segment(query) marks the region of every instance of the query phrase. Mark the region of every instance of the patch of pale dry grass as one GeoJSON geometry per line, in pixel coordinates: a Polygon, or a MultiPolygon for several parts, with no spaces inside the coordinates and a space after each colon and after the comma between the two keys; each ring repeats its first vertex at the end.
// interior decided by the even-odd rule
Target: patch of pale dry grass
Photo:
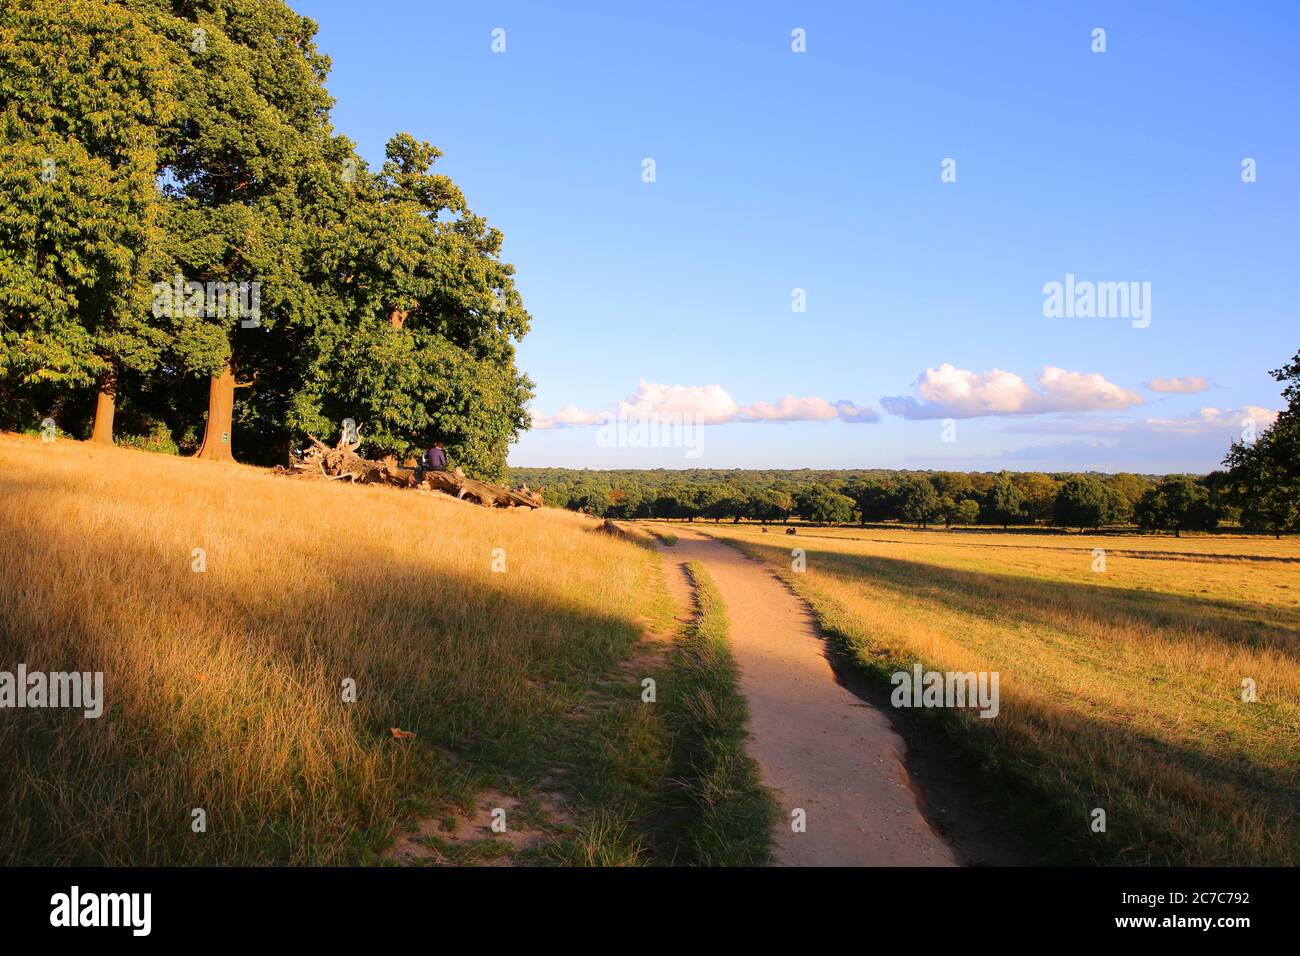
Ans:
{"type": "MultiPolygon", "coordinates": [[[[882,676],[916,661],[942,671],[999,671],[1002,713],[993,721],[962,714],[949,721],[971,753],[1032,802],[1038,800],[1051,811],[1045,839],[1067,848],[1072,859],[1197,864],[1295,864],[1300,861],[1300,618],[1297,566],[1288,562],[1233,559],[1203,561],[1125,556],[1113,536],[1094,541],[1078,536],[1003,536],[913,534],[800,536],[780,542],[744,528],[715,532],[780,567],[862,665],[882,676]],[[1090,832],[1090,811],[1099,806],[1108,812],[1107,834],[1090,832]],[[807,550],[807,573],[790,574],[790,547],[807,550]],[[1107,548],[1105,572],[1093,571],[1093,546],[1107,548]],[[1241,700],[1245,678],[1255,681],[1258,702],[1241,700]]],[[[1283,557],[1294,542],[1235,538],[1228,541],[1192,540],[1204,552],[1283,557]]]]}
{"type": "Polygon", "coordinates": [[[535,777],[544,771],[554,730],[639,638],[649,556],[633,544],[589,532],[593,523],[559,511],[490,511],[394,489],[292,481],[258,469],[0,434],[0,669],[104,671],[106,712],[98,721],[55,709],[0,713],[0,863],[333,863],[367,859],[387,841],[396,817],[409,800],[462,803],[487,783],[535,777]],[[207,811],[208,833],[191,832],[192,809],[207,811]],[[342,702],[343,680],[356,681],[357,703],[342,702]],[[412,740],[393,740],[392,726],[417,734],[412,740]],[[206,571],[195,572],[196,549],[203,549],[206,571]]]}

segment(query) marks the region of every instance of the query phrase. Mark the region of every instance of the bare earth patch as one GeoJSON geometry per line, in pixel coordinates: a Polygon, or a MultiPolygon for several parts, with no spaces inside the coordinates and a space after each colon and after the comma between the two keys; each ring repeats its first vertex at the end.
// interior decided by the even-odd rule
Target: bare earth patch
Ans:
{"type": "Polygon", "coordinates": [[[555,792],[541,792],[527,801],[489,789],[479,794],[471,812],[453,809],[444,814],[416,819],[412,829],[399,833],[393,846],[382,855],[385,861],[402,865],[513,865],[517,855],[540,847],[575,822],[565,807],[562,796],[555,792]]]}

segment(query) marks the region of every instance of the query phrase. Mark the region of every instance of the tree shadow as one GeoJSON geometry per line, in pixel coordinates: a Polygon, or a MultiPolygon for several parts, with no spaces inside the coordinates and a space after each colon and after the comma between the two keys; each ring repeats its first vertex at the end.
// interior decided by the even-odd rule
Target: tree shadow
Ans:
{"type": "MultiPolygon", "coordinates": [[[[1084,545],[1052,545],[1015,542],[990,544],[977,539],[985,535],[1015,535],[1015,531],[1006,532],[992,529],[954,528],[948,529],[931,529],[931,533],[919,532],[914,540],[903,541],[898,538],[876,538],[851,535],[829,535],[805,534],[805,537],[835,541],[857,541],[891,545],[904,544],[944,547],[959,546],[973,548],[993,547],[1013,549],[1017,551],[1043,551],[1057,553],[1078,553],[1090,549],[1084,545]],[[968,536],[974,539],[970,541],[953,540],[968,536]]],[[[1154,560],[1188,561],[1207,563],[1241,562],[1287,564],[1300,563],[1300,557],[1295,556],[1119,548],[1107,546],[1108,555],[1154,560]]],[[[1129,541],[1134,538],[1133,533],[1115,532],[1088,532],[1086,538],[1113,537],[1129,541]]],[[[1059,529],[1043,529],[1043,536],[1058,538],[1064,533],[1059,529]]],[[[892,530],[914,531],[918,529],[896,527],[892,530]]],[[[1171,536],[1161,536],[1161,540],[1176,540],[1171,536]]]]}
{"type": "MultiPolygon", "coordinates": [[[[1274,650],[1293,659],[1300,659],[1300,629],[1258,619],[1256,606],[1226,600],[1078,582],[1058,581],[984,571],[957,569],[913,559],[873,555],[852,555],[819,551],[816,560],[821,569],[846,576],[869,575],[873,583],[905,597],[919,598],[990,621],[1005,621],[1008,615],[1039,626],[1058,627],[1050,618],[1065,614],[1075,620],[1107,629],[1123,623],[1164,628],[1172,640],[1201,641],[1207,633],[1227,645],[1274,650]]],[[[1294,613],[1278,608],[1280,614],[1294,613]]]]}

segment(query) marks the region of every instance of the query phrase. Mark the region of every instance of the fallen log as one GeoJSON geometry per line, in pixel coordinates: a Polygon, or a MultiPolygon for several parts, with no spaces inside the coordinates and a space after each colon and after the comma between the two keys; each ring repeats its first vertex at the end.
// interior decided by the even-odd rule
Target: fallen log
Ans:
{"type": "Polygon", "coordinates": [[[419,488],[430,491],[437,491],[487,507],[525,507],[531,509],[543,507],[542,490],[532,491],[525,486],[516,489],[468,478],[459,467],[453,471],[428,471],[418,480],[414,461],[409,459],[399,466],[392,454],[379,462],[363,458],[357,453],[361,443],[359,429],[349,442],[348,434],[342,433],[332,449],[314,436],[308,435],[312,445],[286,469],[277,467],[277,473],[303,478],[367,484],[387,484],[404,488],[419,488]]]}
{"type": "Polygon", "coordinates": [[[454,471],[427,471],[424,477],[424,485],[432,490],[438,490],[462,499],[468,499],[488,507],[526,507],[532,509],[542,507],[542,493],[530,491],[526,486],[520,489],[513,489],[468,478],[459,468],[454,471]]]}

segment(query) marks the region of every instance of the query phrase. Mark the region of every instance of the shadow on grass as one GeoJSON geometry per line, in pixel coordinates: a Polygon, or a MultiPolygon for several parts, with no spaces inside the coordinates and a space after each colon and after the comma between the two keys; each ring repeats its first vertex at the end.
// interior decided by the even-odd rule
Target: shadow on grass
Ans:
{"type": "MultiPolygon", "coordinates": [[[[43,512],[39,503],[61,495],[95,497],[70,477],[1,474],[0,495],[15,509],[0,529],[0,587],[9,597],[0,625],[0,669],[24,662],[30,670],[105,672],[105,716],[94,721],[62,709],[6,712],[0,731],[0,862],[8,864],[317,864],[362,862],[383,845],[396,817],[414,804],[463,803],[481,786],[528,787],[555,771],[586,764],[584,750],[605,746],[600,733],[574,731],[601,678],[610,676],[641,632],[630,610],[602,613],[510,589],[509,575],[449,573],[413,556],[350,544],[343,529],[338,548],[324,550],[274,594],[223,574],[219,563],[201,575],[143,524],[107,542],[90,528],[64,526],[43,512]],[[197,834],[191,827],[194,808],[206,810],[208,830],[197,834]],[[356,703],[342,701],[343,680],[355,681],[356,703]],[[395,741],[393,726],[417,736],[395,741]]],[[[557,786],[582,797],[589,783],[576,775],[557,786]]],[[[267,567],[294,555],[266,554],[267,567]]]]}
{"type": "MultiPolygon", "coordinates": [[[[912,559],[819,552],[814,557],[820,569],[846,577],[869,576],[872,582],[905,597],[926,599],[961,612],[994,621],[1005,621],[1009,615],[1025,622],[1053,628],[1059,625],[1048,618],[1066,612],[1072,619],[1105,628],[1127,623],[1172,629],[1173,635],[1184,629],[1198,641],[1207,633],[1229,645],[1274,650],[1294,659],[1300,659],[1300,630],[1256,619],[1257,606],[1223,600],[1069,581],[1050,581],[1024,576],[962,570],[912,559]]],[[[768,552],[767,558],[785,554],[781,549],[762,543],[745,544],[768,552]]]]}
{"type": "MultiPolygon", "coordinates": [[[[1017,551],[1042,551],[1056,553],[1083,553],[1091,550],[1087,545],[1059,545],[1008,543],[999,542],[992,544],[977,540],[982,535],[1014,535],[1018,532],[987,529],[955,528],[947,529],[917,529],[905,527],[896,527],[891,530],[916,531],[915,539],[877,538],[843,534],[839,535],[805,533],[803,537],[834,541],[853,541],[892,545],[904,544],[925,546],[983,548],[990,547],[1011,549],[1017,551]],[[977,539],[972,541],[953,540],[967,536],[977,539]]],[[[1108,555],[1150,560],[1185,561],[1203,563],[1263,563],[1300,564],[1300,557],[1293,556],[1118,548],[1107,546],[1108,555]]],[[[1087,538],[1121,538],[1127,540],[1144,537],[1122,532],[1090,532],[1086,533],[1087,538]]],[[[1058,529],[1041,529],[1041,536],[1050,536],[1058,539],[1065,533],[1058,529]]],[[[1171,536],[1161,536],[1161,540],[1176,540],[1171,536]]],[[[1183,540],[1191,542],[1197,539],[1189,538],[1183,540]]],[[[1036,533],[1025,533],[1032,538],[1036,533]]]]}
{"type": "MultiPolygon", "coordinates": [[[[828,637],[827,656],[849,690],[888,714],[923,762],[919,775],[927,790],[937,790],[940,802],[955,784],[970,789],[977,804],[1042,863],[1148,865],[1295,865],[1300,862],[1300,774],[1280,766],[1267,766],[1242,755],[1196,748],[1040,701],[1003,703],[1003,720],[984,721],[949,709],[895,709],[890,702],[891,674],[912,664],[875,657],[853,636],[822,621],[828,637]],[[1105,833],[1092,832],[1092,811],[1098,807],[1106,811],[1108,828],[1105,833]]],[[[986,860],[1002,863],[993,853],[986,860]]]]}

